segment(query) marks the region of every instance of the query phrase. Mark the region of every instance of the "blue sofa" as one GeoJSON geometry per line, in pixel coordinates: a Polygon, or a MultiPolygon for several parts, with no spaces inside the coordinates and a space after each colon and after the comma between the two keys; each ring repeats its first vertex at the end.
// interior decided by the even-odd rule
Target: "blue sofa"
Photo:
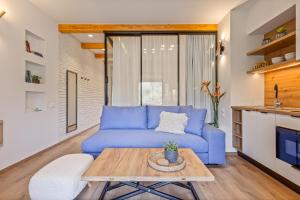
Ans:
{"type": "Polygon", "coordinates": [[[204,123],[206,112],[206,110],[196,110],[189,106],[150,106],[128,107],[114,107],[104,106],[101,118],[100,128],[98,132],[86,139],[82,144],[82,152],[90,154],[96,157],[102,152],[104,148],[160,148],[169,141],[176,142],[181,148],[191,148],[205,164],[225,164],[225,136],[224,132],[210,125],[204,123]],[[191,128],[185,130],[186,134],[182,135],[155,131],[155,129],[159,123],[159,116],[162,111],[173,112],[185,112],[189,118],[188,125],[191,128]]]}

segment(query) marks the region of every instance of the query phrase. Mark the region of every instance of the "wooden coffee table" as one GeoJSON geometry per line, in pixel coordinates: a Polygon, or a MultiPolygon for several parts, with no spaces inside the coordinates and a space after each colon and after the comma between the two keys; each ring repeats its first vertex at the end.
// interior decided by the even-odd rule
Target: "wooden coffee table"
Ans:
{"type": "Polygon", "coordinates": [[[148,164],[147,158],[150,153],[155,152],[163,151],[163,149],[151,148],[108,148],[103,151],[84,174],[82,180],[90,182],[106,182],[99,199],[104,199],[106,192],[113,190],[126,185],[137,189],[134,191],[115,198],[119,200],[127,199],[146,192],[171,200],[179,200],[180,198],[174,196],[157,190],[159,188],[169,184],[173,184],[191,191],[195,199],[199,200],[199,198],[191,182],[203,182],[214,181],[214,177],[208,169],[191,149],[179,149],[179,153],[186,161],[186,165],[183,170],[176,172],[162,172],[152,169],[148,164]],[[144,186],[139,182],[157,182],[148,186],[144,186]],[[120,182],[117,184],[111,186],[111,182],[120,182]]]}

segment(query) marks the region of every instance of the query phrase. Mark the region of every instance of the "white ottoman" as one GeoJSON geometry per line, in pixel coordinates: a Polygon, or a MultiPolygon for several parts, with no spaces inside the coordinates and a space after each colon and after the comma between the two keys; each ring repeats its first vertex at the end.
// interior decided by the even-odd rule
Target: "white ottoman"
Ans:
{"type": "Polygon", "coordinates": [[[53,161],[45,166],[36,173],[31,179],[29,183],[29,193],[32,200],[70,200],[75,198],[84,188],[87,184],[87,182],[81,180],[81,175],[86,171],[93,161],[93,157],[88,154],[70,154],[61,157],[53,161]]]}

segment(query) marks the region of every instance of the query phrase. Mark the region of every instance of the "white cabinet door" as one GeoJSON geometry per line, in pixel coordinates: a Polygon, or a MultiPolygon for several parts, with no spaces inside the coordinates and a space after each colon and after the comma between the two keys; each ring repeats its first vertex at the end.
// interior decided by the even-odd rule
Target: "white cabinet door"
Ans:
{"type": "Polygon", "coordinates": [[[262,164],[269,167],[269,168],[273,169],[276,156],[276,133],[275,118],[275,114],[271,113],[264,113],[256,112],[255,115],[257,131],[256,140],[256,145],[257,151],[256,160],[262,164]]]}
{"type": "Polygon", "coordinates": [[[243,111],[242,115],[243,117],[243,124],[242,128],[243,138],[242,143],[243,141],[243,153],[253,158],[255,157],[255,153],[256,151],[254,147],[256,143],[256,134],[254,134],[258,131],[256,131],[254,111],[243,111]]]}
{"type": "Polygon", "coordinates": [[[244,153],[262,164],[272,169],[273,164],[274,164],[276,156],[276,138],[275,119],[275,115],[271,113],[263,113],[252,111],[244,111],[243,114],[243,153],[244,153]]]}

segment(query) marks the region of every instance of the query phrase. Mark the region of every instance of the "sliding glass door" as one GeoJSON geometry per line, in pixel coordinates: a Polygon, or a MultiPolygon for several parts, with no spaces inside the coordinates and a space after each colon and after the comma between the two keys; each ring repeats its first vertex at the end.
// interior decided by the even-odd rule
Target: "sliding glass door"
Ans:
{"type": "Polygon", "coordinates": [[[141,70],[141,50],[140,46],[141,42],[141,37],[135,37],[131,36],[129,37],[114,37],[110,38],[110,42],[112,47],[112,65],[108,65],[111,67],[106,71],[111,73],[111,77],[108,81],[111,88],[111,93],[110,91],[111,96],[109,104],[116,106],[133,106],[140,105],[140,92],[141,70]]]}
{"type": "Polygon", "coordinates": [[[158,105],[192,105],[197,108],[208,108],[208,122],[210,121],[212,108],[211,101],[208,96],[201,91],[201,82],[205,80],[212,81],[211,90],[213,91],[216,81],[216,57],[215,53],[216,49],[216,34],[150,34],[138,33],[134,35],[129,35],[107,36],[106,39],[106,104],[116,106],[158,105]]]}
{"type": "Polygon", "coordinates": [[[178,35],[142,35],[142,47],[143,51],[142,58],[142,105],[178,105],[178,35]]]}
{"type": "Polygon", "coordinates": [[[107,50],[106,79],[106,97],[108,105],[119,106],[155,105],[178,105],[178,35],[141,35],[139,36],[111,36],[106,41],[107,50]]]}

